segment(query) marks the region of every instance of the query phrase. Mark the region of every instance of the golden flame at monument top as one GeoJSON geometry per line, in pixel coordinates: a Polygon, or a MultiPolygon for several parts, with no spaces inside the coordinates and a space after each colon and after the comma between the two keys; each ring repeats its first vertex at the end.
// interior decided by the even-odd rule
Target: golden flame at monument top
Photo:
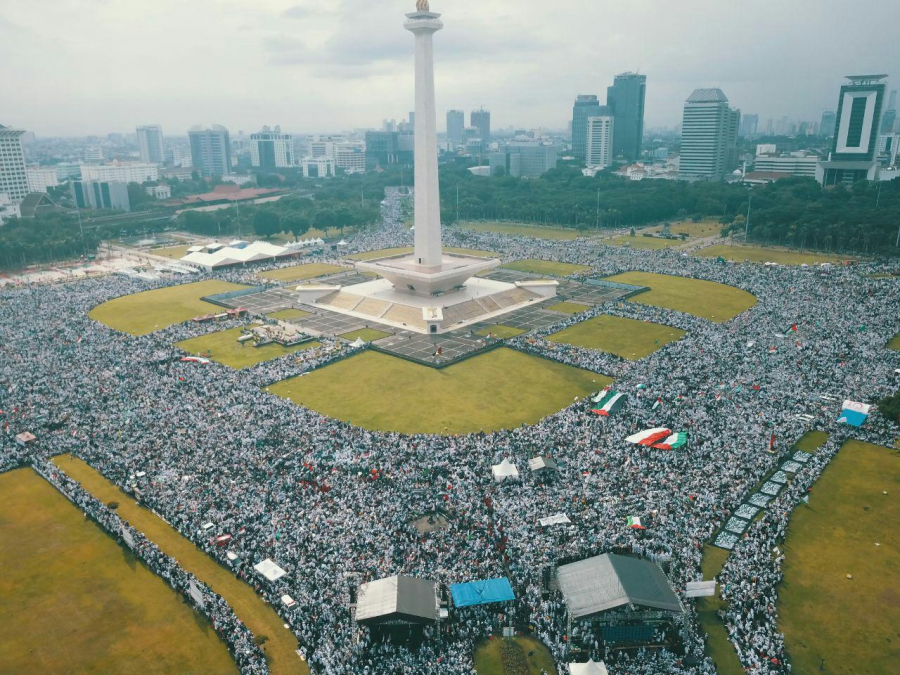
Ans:
{"type": "Polygon", "coordinates": [[[429,3],[428,0],[417,0],[416,7],[418,11],[422,12],[426,12],[430,11],[429,3]]]}

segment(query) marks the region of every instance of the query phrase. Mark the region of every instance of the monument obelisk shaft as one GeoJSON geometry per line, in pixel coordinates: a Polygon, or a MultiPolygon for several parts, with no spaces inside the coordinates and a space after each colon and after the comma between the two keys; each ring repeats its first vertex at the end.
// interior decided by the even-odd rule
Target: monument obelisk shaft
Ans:
{"type": "Polygon", "coordinates": [[[408,14],[405,28],[415,34],[415,219],[415,259],[418,264],[429,267],[439,266],[442,262],[439,181],[438,168],[432,35],[443,28],[440,15],[426,10],[408,14]]]}

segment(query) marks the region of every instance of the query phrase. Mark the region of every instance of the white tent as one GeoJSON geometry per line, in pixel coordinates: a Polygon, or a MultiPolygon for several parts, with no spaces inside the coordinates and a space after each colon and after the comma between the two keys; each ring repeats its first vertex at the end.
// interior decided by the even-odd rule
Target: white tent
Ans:
{"type": "Polygon", "coordinates": [[[569,664],[569,669],[570,675],[608,675],[608,671],[603,661],[598,663],[591,660],[586,663],[575,663],[569,664]]]}
{"type": "Polygon", "coordinates": [[[268,558],[253,566],[255,570],[269,581],[275,581],[286,575],[286,571],[281,568],[270,559],[268,558]]]}
{"type": "Polygon", "coordinates": [[[343,247],[349,245],[347,244],[349,243],[342,239],[340,242],[338,242],[337,246],[339,246],[343,247]]]}
{"type": "Polygon", "coordinates": [[[492,466],[492,472],[494,479],[498,483],[508,479],[511,480],[515,480],[519,478],[519,472],[515,465],[511,463],[508,459],[504,459],[500,464],[492,466]]]}
{"type": "Polygon", "coordinates": [[[352,347],[356,348],[360,348],[365,346],[365,341],[363,341],[361,337],[357,337],[356,341],[352,343],[352,347]]]}

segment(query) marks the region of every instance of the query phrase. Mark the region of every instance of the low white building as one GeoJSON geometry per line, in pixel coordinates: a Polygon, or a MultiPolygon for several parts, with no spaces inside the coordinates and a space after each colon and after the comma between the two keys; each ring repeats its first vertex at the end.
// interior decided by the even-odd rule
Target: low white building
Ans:
{"type": "Polygon", "coordinates": [[[782,173],[797,176],[816,177],[816,168],[820,158],[818,156],[804,153],[793,153],[789,155],[764,154],[755,156],[754,167],[754,172],[773,173],[782,173]]]}
{"type": "Polygon", "coordinates": [[[49,187],[55,187],[59,185],[59,179],[58,172],[56,167],[30,167],[26,169],[26,174],[28,189],[30,193],[37,192],[46,193],[49,187]]]}
{"type": "Polygon", "coordinates": [[[330,157],[321,156],[319,157],[305,157],[301,163],[304,177],[322,178],[336,175],[336,169],[335,160],[330,157]]]}
{"type": "Polygon", "coordinates": [[[154,186],[149,186],[144,189],[148,195],[158,200],[163,200],[171,198],[171,188],[169,185],[161,184],[154,186]]]}
{"type": "Polygon", "coordinates": [[[0,225],[2,225],[5,219],[12,218],[16,218],[20,217],[20,212],[18,204],[13,203],[11,199],[7,193],[0,193],[0,225]]]}
{"type": "Polygon", "coordinates": [[[335,164],[337,168],[342,170],[347,173],[365,173],[366,169],[366,153],[364,144],[360,143],[348,143],[337,144],[334,149],[335,164]]]}
{"type": "Polygon", "coordinates": [[[157,181],[159,177],[158,165],[145,163],[125,163],[116,162],[106,165],[81,165],[81,180],[92,181],[134,183],[141,183],[149,181],[157,181]]]}

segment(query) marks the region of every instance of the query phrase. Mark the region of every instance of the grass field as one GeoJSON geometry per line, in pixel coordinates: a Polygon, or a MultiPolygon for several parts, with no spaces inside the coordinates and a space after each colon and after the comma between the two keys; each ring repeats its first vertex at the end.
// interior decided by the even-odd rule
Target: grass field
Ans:
{"type": "Polygon", "coordinates": [[[356,330],[339,336],[347,340],[354,341],[360,337],[365,342],[372,342],[387,337],[392,334],[375,329],[367,328],[356,330]]]}
{"type": "Polygon", "coordinates": [[[459,225],[461,229],[479,232],[489,232],[502,234],[515,235],[556,240],[573,240],[583,235],[574,229],[550,227],[545,227],[523,224],[492,222],[480,223],[467,223],[459,225]]]}
{"type": "Polygon", "coordinates": [[[188,251],[189,245],[181,245],[179,246],[173,246],[154,249],[150,250],[149,252],[154,255],[169,258],[177,261],[187,255],[188,251]]]}
{"type": "Polygon", "coordinates": [[[224,311],[221,307],[199,300],[203,297],[246,288],[246,286],[223,281],[207,280],[182,285],[147,291],[114,299],[99,305],[89,312],[89,317],[106,325],[115,330],[135,335],[145,335],[188,320],[199,315],[224,311]]]}
{"type": "MultiPolygon", "coordinates": [[[[713,659],[719,675],[746,675],[733,646],[729,641],[727,631],[715,612],[723,608],[728,604],[716,596],[696,598],[699,622],[707,634],[707,654],[713,659]]],[[[729,551],[714,546],[706,545],[704,550],[701,566],[704,580],[711,580],[720,573],[729,555],[729,551]]]]}
{"type": "Polygon", "coordinates": [[[685,243],[679,239],[668,239],[644,237],[639,236],[618,236],[604,242],[612,245],[623,246],[627,244],[633,248],[648,250],[656,250],[683,245],[685,243]]]}
{"type": "Polygon", "coordinates": [[[588,305],[574,302],[566,301],[547,306],[546,309],[569,315],[574,315],[592,308],[588,305]]]}
{"type": "Polygon", "coordinates": [[[500,348],[439,370],[369,350],[307,374],[269,386],[269,391],[327,415],[367,429],[419,433],[457,434],[513,428],[525,423],[533,423],[571,404],[575,397],[582,397],[609,384],[611,380],[603,376],[508,349],[500,348]],[[404,387],[388,387],[391,381],[404,381],[404,387]]]}
{"type": "Polygon", "coordinates": [[[709,281],[642,272],[628,272],[610,277],[606,280],[648,287],[652,290],[633,297],[633,302],[677,310],[718,323],[724,323],[755,305],[757,301],[753,295],[743,290],[709,281]]]}
{"type": "Polygon", "coordinates": [[[837,256],[825,254],[807,253],[796,251],[749,246],[714,245],[697,251],[696,256],[711,258],[721,257],[731,261],[758,263],[772,262],[785,265],[816,264],[827,262],[831,263],[840,262],[841,258],[837,256]]]}
{"type": "MultiPolygon", "coordinates": [[[[162,550],[177,560],[184,569],[201,579],[230,604],[235,613],[257,637],[265,635],[269,639],[263,646],[272,675],[309,675],[309,669],[295,653],[297,642],[292,633],[284,627],[284,621],[250,586],[236,578],[233,573],[196,548],[193,544],[152,512],[137,505],[134,500],[80,459],[67,455],[61,455],[53,459],[68,475],[82,484],[86,490],[105,503],[119,501],[118,515],[142,532],[162,550]]],[[[176,669],[167,672],[182,672],[176,669]]]]}
{"type": "Polygon", "coordinates": [[[268,315],[271,318],[278,320],[282,320],[286,321],[294,319],[300,319],[310,315],[311,313],[307,311],[291,308],[293,309],[287,309],[275,312],[268,315]]]}
{"type": "Polygon", "coordinates": [[[817,673],[824,657],[825,672],[852,675],[896,672],[900,656],[897,644],[900,621],[900,532],[896,527],[900,514],[900,455],[897,451],[856,441],[848,441],[812,488],[809,505],[800,505],[791,517],[785,544],[784,580],[779,591],[780,630],[784,631],[787,650],[795,673],[817,673]]]}
{"type": "Polygon", "coordinates": [[[277,281],[290,282],[315,278],[348,271],[347,268],[329,264],[321,263],[309,263],[262,272],[258,276],[277,281]]]}
{"type": "MultiPolygon", "coordinates": [[[[528,675],[541,675],[542,670],[552,675],[557,673],[552,656],[547,648],[539,641],[530,637],[517,637],[512,640],[520,648],[528,667],[528,675]],[[530,651],[534,652],[532,657],[527,656],[530,651]]],[[[475,668],[478,675],[505,675],[502,662],[501,652],[504,640],[495,636],[493,640],[485,640],[476,647],[474,662],[475,668]]]]}
{"type": "MultiPolygon", "coordinates": [[[[698,223],[688,220],[670,224],[670,233],[677,236],[684,234],[693,239],[715,237],[720,236],[723,225],[716,219],[707,219],[698,223]]],[[[662,231],[663,227],[661,224],[647,229],[642,229],[638,233],[644,232],[657,233],[662,231]]]]}
{"type": "Polygon", "coordinates": [[[534,259],[526,259],[503,264],[502,268],[524,272],[559,277],[563,277],[590,269],[588,266],[534,259]]]}
{"type": "Polygon", "coordinates": [[[829,434],[825,432],[813,430],[806,433],[796,442],[792,449],[804,451],[810,453],[815,453],[829,439],[829,434]]]}
{"type": "Polygon", "coordinates": [[[612,353],[628,360],[638,360],[647,356],[668,343],[682,338],[687,332],[673,327],[608,315],[601,315],[569,327],[548,337],[550,341],[612,353]]]}
{"type": "Polygon", "coordinates": [[[888,343],[887,348],[896,351],[900,351],[900,333],[896,334],[888,343]]]}
{"type": "Polygon", "coordinates": [[[238,673],[228,650],[206,619],[185,604],[181,596],[102,530],[31,469],[19,469],[0,476],[0,673],[167,675],[171,673],[238,673]]]}
{"type": "Polygon", "coordinates": [[[319,346],[320,342],[312,341],[288,348],[275,344],[271,344],[257,348],[253,346],[251,342],[241,343],[236,342],[242,333],[242,329],[238,327],[201,336],[177,343],[176,346],[193,355],[198,355],[202,354],[215,361],[236,369],[242,369],[289,354],[319,346]]]}
{"type": "Polygon", "coordinates": [[[414,249],[411,247],[402,247],[398,248],[391,248],[359,253],[353,255],[347,256],[350,259],[361,261],[365,261],[407,253],[412,253],[414,249]]]}
{"type": "Polygon", "coordinates": [[[507,326],[500,324],[493,324],[493,325],[480,329],[475,334],[486,337],[490,334],[493,338],[502,339],[506,339],[518,336],[526,332],[524,329],[507,326]]]}

